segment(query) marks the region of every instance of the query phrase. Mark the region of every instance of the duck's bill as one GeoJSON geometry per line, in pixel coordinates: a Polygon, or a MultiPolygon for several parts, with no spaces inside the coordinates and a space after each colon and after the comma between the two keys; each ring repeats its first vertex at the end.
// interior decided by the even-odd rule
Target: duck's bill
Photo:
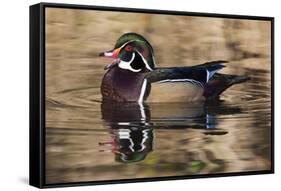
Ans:
{"type": "Polygon", "coordinates": [[[118,57],[119,51],[120,53],[120,48],[116,48],[118,49],[115,49],[108,51],[100,53],[99,56],[112,58],[117,59],[118,57]]]}
{"type": "Polygon", "coordinates": [[[111,68],[117,65],[120,61],[120,59],[118,57],[119,51],[120,53],[120,48],[116,48],[118,49],[115,49],[108,51],[100,53],[99,56],[104,57],[112,58],[114,59],[112,63],[107,65],[106,65],[104,69],[106,70],[111,68]]]}
{"type": "Polygon", "coordinates": [[[114,56],[113,50],[112,52],[110,51],[106,51],[108,52],[103,52],[99,53],[99,56],[102,57],[106,57],[113,58],[114,56]]]}

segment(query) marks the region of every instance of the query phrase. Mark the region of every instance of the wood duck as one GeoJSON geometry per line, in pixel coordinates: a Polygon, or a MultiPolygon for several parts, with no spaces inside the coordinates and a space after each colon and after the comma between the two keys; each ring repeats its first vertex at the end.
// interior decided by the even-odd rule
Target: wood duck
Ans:
{"type": "Polygon", "coordinates": [[[209,62],[194,66],[161,68],[157,68],[155,62],[153,49],[150,43],[141,35],[134,33],[126,33],[119,38],[116,43],[114,49],[99,54],[99,56],[114,58],[113,62],[105,67],[106,72],[103,78],[101,86],[101,92],[104,100],[109,100],[119,102],[177,102],[204,101],[218,98],[220,94],[232,85],[247,81],[250,78],[243,76],[220,74],[216,72],[223,68],[227,62],[222,60],[209,62]]]}

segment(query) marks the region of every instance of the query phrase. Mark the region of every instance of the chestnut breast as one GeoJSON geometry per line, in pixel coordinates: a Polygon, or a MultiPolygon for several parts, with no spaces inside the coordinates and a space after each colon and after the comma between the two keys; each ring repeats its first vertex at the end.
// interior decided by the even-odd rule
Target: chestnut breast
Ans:
{"type": "Polygon", "coordinates": [[[139,100],[144,79],[145,73],[139,72],[134,72],[117,67],[113,67],[106,72],[103,78],[101,87],[101,91],[103,98],[103,99],[116,101],[121,102],[135,102],[139,100]]]}

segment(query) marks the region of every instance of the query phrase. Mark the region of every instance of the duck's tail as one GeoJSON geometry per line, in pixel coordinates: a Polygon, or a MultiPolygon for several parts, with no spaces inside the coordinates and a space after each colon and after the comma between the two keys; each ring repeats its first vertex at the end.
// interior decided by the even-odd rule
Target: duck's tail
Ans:
{"type": "Polygon", "coordinates": [[[204,89],[204,95],[207,100],[214,99],[218,98],[220,94],[233,85],[236,84],[242,83],[248,81],[250,78],[246,76],[230,75],[226,74],[222,74],[216,73],[212,79],[207,83],[204,89]]]}

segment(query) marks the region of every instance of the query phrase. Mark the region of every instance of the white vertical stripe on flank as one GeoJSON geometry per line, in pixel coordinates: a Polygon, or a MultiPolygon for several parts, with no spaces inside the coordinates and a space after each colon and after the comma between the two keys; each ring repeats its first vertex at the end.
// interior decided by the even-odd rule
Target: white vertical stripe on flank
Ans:
{"type": "Polygon", "coordinates": [[[206,80],[206,84],[209,80],[210,78],[209,74],[210,75],[209,71],[206,69],[207,76],[206,80]]]}
{"type": "Polygon", "coordinates": [[[147,79],[144,79],[141,90],[140,95],[138,101],[140,103],[144,102],[143,101],[144,96],[146,89],[147,83],[147,79]]]}
{"type": "Polygon", "coordinates": [[[219,69],[218,70],[210,71],[207,69],[206,68],[207,76],[206,83],[210,80],[219,69]]]}

